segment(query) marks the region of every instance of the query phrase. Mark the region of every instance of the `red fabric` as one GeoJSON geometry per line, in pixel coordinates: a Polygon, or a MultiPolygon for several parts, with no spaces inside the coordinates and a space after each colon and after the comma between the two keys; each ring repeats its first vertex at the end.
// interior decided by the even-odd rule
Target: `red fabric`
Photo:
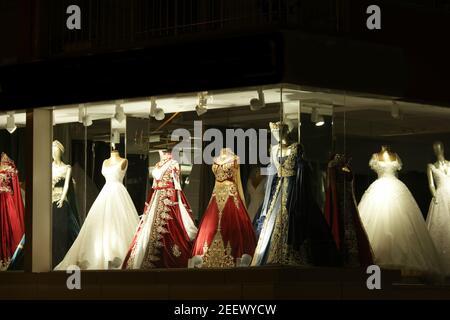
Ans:
{"type": "Polygon", "coordinates": [[[0,259],[4,262],[11,258],[21,240],[24,233],[24,209],[20,189],[18,178],[16,174],[12,174],[11,177],[11,183],[12,193],[8,192],[0,192],[0,233],[1,237],[0,250],[0,259]]]}
{"type": "MultiPolygon", "coordinates": [[[[187,233],[183,224],[182,216],[178,202],[178,198],[177,194],[180,193],[182,204],[190,214],[192,212],[183,192],[173,189],[173,183],[172,186],[168,188],[163,188],[168,190],[169,197],[163,199],[158,192],[159,188],[152,189],[149,193],[149,200],[146,205],[145,212],[151,208],[147,207],[154,201],[158,203],[163,203],[167,199],[171,201],[175,205],[167,205],[165,206],[171,210],[168,213],[171,217],[164,226],[168,232],[159,234],[163,237],[160,240],[163,245],[158,261],[151,261],[156,268],[186,268],[188,265],[188,259],[191,257],[192,243],[187,233]],[[173,252],[174,245],[176,245],[179,256],[174,255],[173,252]],[[154,197],[158,197],[158,199],[154,199],[154,197]]],[[[128,261],[133,253],[133,247],[134,247],[142,228],[142,224],[143,220],[142,219],[130,245],[128,252],[121,267],[126,270],[128,261]]],[[[155,219],[160,218],[156,216],[161,213],[155,212],[155,219]]]]}
{"type": "MultiPolygon", "coordinates": [[[[191,257],[192,243],[184,227],[180,209],[178,205],[170,206],[171,211],[170,212],[172,219],[170,219],[165,227],[169,232],[162,234],[162,241],[166,250],[163,250],[159,261],[153,262],[156,267],[163,268],[186,268],[188,265],[188,259],[191,257]],[[179,250],[180,256],[176,257],[173,253],[171,248],[176,244],[179,250]]],[[[186,209],[190,212],[189,206],[183,193],[182,192],[180,197],[186,209]]],[[[174,192],[170,198],[173,202],[178,202],[177,192],[174,192]]]]}
{"type": "MultiPolygon", "coordinates": [[[[221,225],[221,232],[225,247],[229,241],[232,249],[232,254],[234,258],[240,258],[243,254],[247,254],[253,256],[256,246],[256,238],[253,227],[247,212],[240,198],[238,199],[239,207],[236,207],[233,196],[229,196],[223,210],[221,225]]],[[[215,197],[213,196],[207,208],[200,224],[199,231],[193,249],[193,255],[204,255],[203,248],[205,242],[210,246],[217,230],[219,213],[215,197]]]]}

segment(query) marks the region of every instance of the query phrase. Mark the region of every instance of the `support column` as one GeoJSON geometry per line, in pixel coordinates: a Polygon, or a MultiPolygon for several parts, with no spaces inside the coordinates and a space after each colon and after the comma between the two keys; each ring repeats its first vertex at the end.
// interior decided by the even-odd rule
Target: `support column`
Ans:
{"type": "Polygon", "coordinates": [[[51,180],[52,174],[51,170],[52,126],[52,110],[42,109],[27,110],[27,170],[26,193],[26,218],[25,271],[32,272],[46,272],[52,270],[52,242],[51,237],[52,215],[51,186],[51,180]]]}

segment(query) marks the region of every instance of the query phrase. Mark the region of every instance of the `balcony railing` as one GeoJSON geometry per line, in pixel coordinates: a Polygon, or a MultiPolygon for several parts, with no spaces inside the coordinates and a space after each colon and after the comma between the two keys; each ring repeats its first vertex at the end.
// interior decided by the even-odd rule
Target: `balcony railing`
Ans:
{"type": "Polygon", "coordinates": [[[173,37],[191,34],[229,30],[240,30],[248,28],[275,26],[297,27],[319,31],[334,32],[339,28],[338,18],[339,11],[338,4],[344,1],[328,0],[194,0],[82,0],[77,1],[69,0],[48,0],[51,2],[48,23],[48,32],[42,32],[48,36],[46,52],[50,55],[57,55],[71,52],[107,50],[139,46],[157,38],[173,37]],[[66,28],[66,8],[75,2],[80,6],[82,14],[82,29],[78,31],[71,31],[66,28]]]}

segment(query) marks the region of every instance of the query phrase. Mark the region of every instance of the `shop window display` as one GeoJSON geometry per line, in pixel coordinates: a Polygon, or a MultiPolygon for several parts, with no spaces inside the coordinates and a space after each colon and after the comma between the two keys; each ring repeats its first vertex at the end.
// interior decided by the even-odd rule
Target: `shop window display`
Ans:
{"type": "MultiPolygon", "coordinates": [[[[449,141],[448,120],[450,113],[446,108],[409,103],[384,97],[367,97],[288,85],[269,86],[211,91],[53,107],[52,186],[52,268],[63,271],[75,264],[82,269],[107,270],[150,270],[156,268],[206,268],[261,267],[279,265],[316,267],[361,268],[376,264],[383,268],[401,270],[403,275],[438,280],[449,273],[450,213],[447,199],[449,163],[445,158],[445,148],[449,141]]],[[[15,235],[13,248],[3,250],[8,241],[2,239],[3,266],[18,257],[24,238],[22,230],[15,235]]],[[[3,159],[13,167],[14,154],[20,162],[25,151],[7,149],[3,159]]],[[[20,187],[21,167],[16,164],[8,179],[20,187]]],[[[18,206],[19,200],[11,197],[7,202],[18,206]]],[[[1,134],[9,139],[14,137],[5,130],[1,134]]],[[[22,220],[20,207],[14,215],[22,220]]],[[[2,218],[12,210],[3,210],[2,218]]]]}
{"type": "Polygon", "coordinates": [[[24,219],[25,209],[25,158],[26,154],[25,139],[26,121],[25,112],[16,111],[18,112],[9,112],[5,115],[0,115],[0,150],[1,154],[0,163],[0,264],[0,271],[15,270],[23,270],[24,266],[24,253],[23,249],[25,242],[25,223],[24,219]]]}
{"type": "Polygon", "coordinates": [[[448,274],[448,253],[446,248],[449,244],[448,232],[450,228],[449,217],[450,212],[446,209],[448,200],[445,195],[446,163],[443,153],[443,145],[448,142],[448,126],[449,110],[445,108],[379,98],[366,98],[346,96],[345,105],[335,107],[334,122],[337,150],[345,154],[355,174],[354,183],[355,199],[358,204],[358,213],[371,247],[374,263],[383,268],[401,270],[403,276],[440,279],[448,274]],[[433,183],[437,179],[437,186],[433,183]]]}

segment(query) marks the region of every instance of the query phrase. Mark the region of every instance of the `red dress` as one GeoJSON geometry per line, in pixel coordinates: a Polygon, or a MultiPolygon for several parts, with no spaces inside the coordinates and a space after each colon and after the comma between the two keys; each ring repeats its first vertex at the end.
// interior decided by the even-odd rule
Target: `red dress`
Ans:
{"type": "Polygon", "coordinates": [[[354,194],[354,177],[348,160],[343,156],[338,154],[328,163],[327,174],[327,184],[325,210],[325,217],[330,227],[338,250],[344,267],[356,267],[372,265],[373,261],[372,251],[367,234],[360,218],[354,194]]]}
{"type": "Polygon", "coordinates": [[[198,232],[191,216],[191,209],[181,188],[179,180],[180,168],[178,162],[172,159],[171,155],[167,153],[151,172],[154,178],[152,189],[149,196],[150,200],[146,203],[145,210],[123,264],[123,269],[177,268],[187,267],[192,248],[192,242],[198,232]]]}
{"type": "Polygon", "coordinates": [[[252,257],[254,253],[256,245],[256,238],[253,227],[242,198],[239,174],[239,157],[233,154],[233,159],[226,163],[218,163],[217,158],[212,167],[213,172],[216,178],[215,186],[208,206],[201,221],[197,238],[194,244],[193,252],[193,256],[203,256],[203,267],[219,267],[232,266],[232,262],[235,263],[237,258],[241,258],[245,254],[252,257]],[[214,254],[216,263],[209,262],[205,266],[205,254],[210,257],[214,254]],[[219,252],[223,257],[217,257],[219,252]],[[229,259],[227,264],[224,260],[229,259]],[[222,258],[222,262],[217,261],[222,258]]]}
{"type": "Polygon", "coordinates": [[[2,153],[0,163],[0,249],[0,269],[3,270],[7,269],[11,258],[20,242],[24,233],[24,208],[20,188],[17,169],[13,161],[4,153],[2,153]]]}

